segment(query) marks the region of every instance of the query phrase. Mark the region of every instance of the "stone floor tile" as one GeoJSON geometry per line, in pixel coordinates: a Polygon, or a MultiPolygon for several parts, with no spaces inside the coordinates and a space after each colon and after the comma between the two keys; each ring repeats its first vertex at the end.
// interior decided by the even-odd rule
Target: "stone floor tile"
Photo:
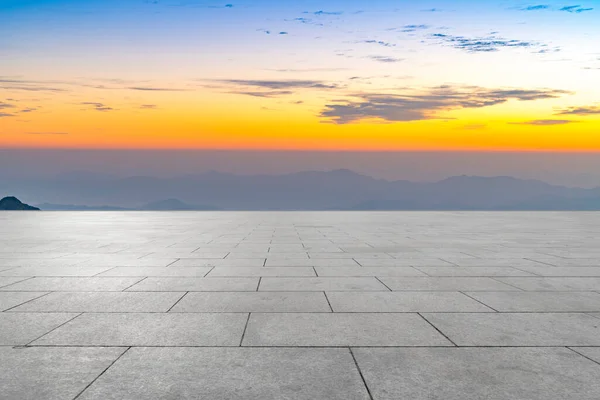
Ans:
{"type": "Polygon", "coordinates": [[[79,315],[75,313],[12,313],[6,312],[0,314],[0,346],[8,346],[25,345],[56,328],[62,324],[79,315]]]}
{"type": "Polygon", "coordinates": [[[571,349],[594,361],[599,364],[600,364],[600,347],[572,347],[571,349]]]}
{"type": "Polygon", "coordinates": [[[414,278],[408,277],[380,277],[380,280],[388,287],[394,291],[488,291],[492,290],[499,291],[520,291],[517,288],[488,277],[418,277],[414,278]]]}
{"type": "Polygon", "coordinates": [[[205,312],[332,312],[323,292],[190,292],[173,307],[172,312],[200,313],[205,312]]]}
{"type": "Polygon", "coordinates": [[[283,292],[288,291],[389,291],[384,285],[374,277],[295,277],[287,278],[267,277],[262,279],[259,289],[261,291],[279,291],[283,292]]]}
{"type": "Polygon", "coordinates": [[[310,267],[215,267],[206,277],[290,277],[301,277],[316,276],[315,270],[310,267]]]}
{"type": "Polygon", "coordinates": [[[0,276],[20,276],[29,277],[33,276],[44,277],[90,277],[101,273],[110,269],[110,267],[91,267],[69,266],[59,266],[57,267],[20,267],[14,268],[0,272],[0,276]]]}
{"type": "Polygon", "coordinates": [[[49,292],[20,292],[16,291],[12,292],[6,291],[0,291],[0,312],[10,309],[19,305],[40,297],[45,295],[49,292]]]}
{"type": "Polygon", "coordinates": [[[45,399],[73,399],[90,384],[127,349],[121,348],[0,348],[0,397],[4,399],[34,400],[45,399]]]}
{"type": "Polygon", "coordinates": [[[283,399],[306,400],[320,399],[337,400],[368,400],[369,396],[348,349],[269,349],[227,348],[132,348],[82,394],[80,400],[177,399],[208,399],[213,400],[242,399],[278,400],[283,399]]]}
{"type": "Polygon", "coordinates": [[[460,346],[600,346],[600,319],[581,313],[440,313],[435,314],[423,314],[424,317],[456,344],[460,346]]]}
{"type": "Polygon", "coordinates": [[[524,278],[515,277],[513,278],[495,278],[499,281],[527,291],[600,291],[600,277],[522,277],[524,278]]]}
{"type": "Polygon", "coordinates": [[[534,274],[526,271],[510,267],[417,267],[418,270],[421,271],[430,276],[447,277],[494,277],[498,276],[502,277],[519,276],[535,276],[534,274]]]}
{"type": "Polygon", "coordinates": [[[544,266],[538,267],[529,266],[519,268],[524,271],[538,276],[547,277],[600,277],[600,267],[561,267],[557,266],[555,267],[550,266],[546,267],[544,266]]]}
{"type": "Polygon", "coordinates": [[[107,276],[120,277],[203,277],[211,271],[212,267],[115,267],[99,275],[103,277],[107,276]]]}
{"type": "Polygon", "coordinates": [[[409,399],[414,400],[495,400],[518,399],[538,400],[557,399],[588,400],[600,397],[600,367],[565,348],[430,348],[408,349],[358,349],[353,350],[359,367],[375,400],[409,399]]]}
{"type": "Polygon", "coordinates": [[[227,259],[181,259],[172,264],[170,267],[260,267],[264,266],[265,260],[264,258],[248,259],[227,259]]]}
{"type": "Polygon", "coordinates": [[[130,287],[127,291],[137,291],[174,292],[197,291],[201,292],[206,291],[222,291],[226,292],[245,291],[257,291],[259,279],[255,277],[229,278],[205,278],[183,277],[149,277],[130,287]]]}
{"type": "Polygon", "coordinates": [[[362,277],[364,276],[369,277],[377,276],[375,277],[394,276],[427,276],[426,274],[412,267],[314,267],[319,277],[362,277]]]}
{"type": "Polygon", "coordinates": [[[128,313],[124,314],[114,313],[86,313],[37,340],[31,345],[76,346],[239,346],[247,319],[248,315],[240,313],[200,314],[142,313],[128,313]]]}
{"type": "Polygon", "coordinates": [[[379,313],[402,312],[495,312],[491,308],[487,307],[459,292],[391,292],[327,292],[327,296],[334,312],[368,312],[379,313]]]}
{"type": "Polygon", "coordinates": [[[501,312],[593,312],[595,311],[600,312],[600,294],[593,292],[467,292],[466,294],[472,297],[494,309],[501,312]]]}
{"type": "Polygon", "coordinates": [[[121,291],[133,285],[142,279],[138,277],[132,278],[106,277],[35,277],[30,279],[5,287],[0,290],[5,291],[69,291],[73,292],[78,291],[121,291]]]}
{"type": "Polygon", "coordinates": [[[250,317],[242,345],[247,346],[451,346],[452,344],[440,334],[429,324],[419,316],[415,314],[407,314],[327,313],[275,313],[269,314],[253,313],[250,317]]]}
{"type": "Polygon", "coordinates": [[[35,300],[31,301],[13,309],[10,311],[25,312],[167,312],[185,293],[168,292],[160,293],[126,292],[54,292],[35,300]]]}

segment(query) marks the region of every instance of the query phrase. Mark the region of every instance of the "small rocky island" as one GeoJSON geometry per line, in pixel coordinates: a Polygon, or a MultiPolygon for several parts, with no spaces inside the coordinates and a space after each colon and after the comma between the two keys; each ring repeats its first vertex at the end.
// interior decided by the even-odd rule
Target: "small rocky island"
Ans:
{"type": "Polygon", "coordinates": [[[40,209],[23,203],[15,197],[9,196],[10,197],[5,197],[0,200],[0,211],[39,211],[40,209]]]}

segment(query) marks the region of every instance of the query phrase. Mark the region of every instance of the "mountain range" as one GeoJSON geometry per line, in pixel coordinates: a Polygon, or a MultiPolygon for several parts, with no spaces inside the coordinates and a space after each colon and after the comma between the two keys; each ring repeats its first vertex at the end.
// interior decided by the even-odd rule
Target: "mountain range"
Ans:
{"type": "Polygon", "coordinates": [[[502,177],[457,176],[434,182],[391,181],[373,178],[344,169],[324,172],[304,172],[282,175],[237,175],[215,172],[166,178],[142,176],[122,178],[86,173],[75,173],[42,180],[9,180],[0,178],[0,187],[30,202],[37,202],[42,209],[169,210],[418,210],[600,210],[600,188],[587,189],[552,185],[541,181],[502,177]]]}

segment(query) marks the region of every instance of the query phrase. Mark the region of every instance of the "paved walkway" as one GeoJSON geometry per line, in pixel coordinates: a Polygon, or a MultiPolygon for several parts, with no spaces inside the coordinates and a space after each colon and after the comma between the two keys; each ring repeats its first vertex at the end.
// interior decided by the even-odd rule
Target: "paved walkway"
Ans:
{"type": "Polygon", "coordinates": [[[600,213],[461,213],[443,212],[384,213],[300,212],[194,213],[98,213],[5,212],[0,215],[0,399],[247,399],[506,400],[600,399],[600,213]]]}

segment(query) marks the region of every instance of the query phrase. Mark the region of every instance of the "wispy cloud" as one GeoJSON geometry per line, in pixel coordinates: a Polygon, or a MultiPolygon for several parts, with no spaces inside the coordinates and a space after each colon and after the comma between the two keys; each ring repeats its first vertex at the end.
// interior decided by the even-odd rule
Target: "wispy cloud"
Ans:
{"type": "Polygon", "coordinates": [[[226,79],[224,80],[213,80],[209,81],[222,85],[221,88],[230,93],[245,95],[255,97],[270,98],[294,94],[296,90],[331,90],[341,88],[338,84],[315,80],[254,80],[232,79],[226,79]]]}
{"type": "Polygon", "coordinates": [[[576,107],[571,107],[560,111],[555,114],[557,115],[576,115],[583,116],[600,115],[600,105],[596,105],[592,106],[576,107]]]}
{"type": "Polygon", "coordinates": [[[0,112],[0,118],[10,117],[14,117],[15,115],[10,113],[0,112]]]}
{"type": "Polygon", "coordinates": [[[338,16],[343,14],[343,12],[341,11],[326,11],[321,10],[312,12],[308,11],[304,11],[303,14],[309,14],[317,16],[338,16]]]}
{"type": "Polygon", "coordinates": [[[407,33],[411,33],[419,31],[426,30],[432,28],[428,25],[422,24],[417,25],[413,24],[411,25],[405,25],[397,30],[401,31],[399,32],[407,33]]]}
{"type": "Polygon", "coordinates": [[[368,58],[375,61],[383,63],[396,63],[404,61],[404,60],[405,59],[388,56],[376,55],[371,55],[366,58],[368,58]]]}
{"type": "Polygon", "coordinates": [[[534,11],[547,10],[551,8],[551,6],[549,5],[544,5],[546,4],[542,5],[532,5],[519,8],[519,10],[524,11],[534,11]]]}
{"type": "Polygon", "coordinates": [[[481,37],[472,37],[458,36],[439,33],[430,35],[430,39],[440,44],[448,46],[471,53],[494,52],[507,48],[514,48],[531,49],[537,52],[548,49],[547,45],[539,42],[514,39],[508,39],[492,35],[481,37]]]}
{"type": "Polygon", "coordinates": [[[359,43],[372,44],[378,45],[384,47],[396,47],[396,44],[389,42],[377,40],[364,40],[359,42],[359,43]]]}
{"type": "Polygon", "coordinates": [[[91,109],[102,112],[110,111],[114,111],[114,109],[102,103],[96,102],[82,102],[78,104],[82,104],[81,105],[91,106],[91,109]]]}
{"type": "Polygon", "coordinates": [[[510,122],[509,124],[516,125],[520,125],[541,126],[549,126],[564,125],[579,122],[579,121],[568,120],[550,119],[542,119],[538,120],[534,120],[521,122],[510,122]]]}
{"type": "Polygon", "coordinates": [[[149,110],[153,110],[157,109],[157,105],[151,104],[144,104],[139,106],[140,109],[149,110]]]}
{"type": "Polygon", "coordinates": [[[592,9],[594,8],[587,8],[583,7],[580,5],[572,5],[570,6],[566,6],[562,7],[559,11],[562,11],[572,13],[581,13],[594,10],[592,9]]]}
{"type": "Polygon", "coordinates": [[[17,107],[15,105],[3,102],[0,102],[0,110],[9,108],[13,108],[17,107]]]}
{"type": "Polygon", "coordinates": [[[531,5],[523,7],[516,8],[517,10],[522,11],[558,11],[571,13],[575,13],[577,14],[593,10],[593,8],[581,6],[582,5],[570,5],[559,7],[552,6],[548,4],[540,4],[536,5],[531,5]]]}
{"type": "Polygon", "coordinates": [[[511,100],[522,101],[530,101],[557,98],[571,93],[563,90],[543,89],[494,89],[466,86],[440,86],[402,94],[359,94],[355,96],[357,100],[342,101],[337,104],[327,104],[319,116],[337,124],[345,124],[357,122],[366,119],[376,119],[386,122],[416,121],[444,118],[439,114],[449,111],[470,108],[481,108],[505,103],[511,100]]]}
{"type": "Polygon", "coordinates": [[[140,87],[134,86],[136,87],[128,87],[127,89],[131,90],[140,91],[159,91],[174,92],[189,91],[189,89],[174,88],[156,87],[140,87]]]}

